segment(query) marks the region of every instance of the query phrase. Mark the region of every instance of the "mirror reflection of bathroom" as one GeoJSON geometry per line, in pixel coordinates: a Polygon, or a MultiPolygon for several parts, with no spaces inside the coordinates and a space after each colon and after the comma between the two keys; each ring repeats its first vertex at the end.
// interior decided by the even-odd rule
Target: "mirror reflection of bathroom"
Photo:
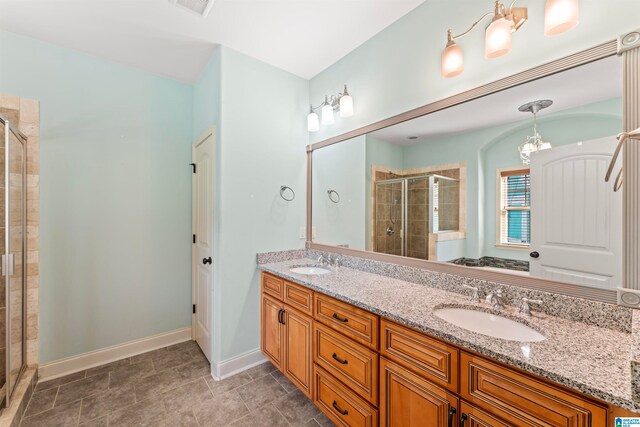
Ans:
{"type": "Polygon", "coordinates": [[[426,260],[445,262],[610,289],[620,285],[622,243],[621,220],[621,194],[603,180],[622,125],[622,66],[620,57],[610,57],[414,119],[314,151],[313,222],[316,229],[315,242],[426,260]],[[328,186],[349,195],[348,201],[331,207],[332,217],[327,217],[321,189],[328,186]]]}

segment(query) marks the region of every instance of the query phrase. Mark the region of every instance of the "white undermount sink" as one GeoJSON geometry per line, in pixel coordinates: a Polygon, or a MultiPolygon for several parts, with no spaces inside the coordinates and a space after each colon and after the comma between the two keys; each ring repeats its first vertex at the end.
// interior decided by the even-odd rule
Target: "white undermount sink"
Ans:
{"type": "Polygon", "coordinates": [[[306,275],[319,275],[326,274],[332,271],[324,267],[316,266],[299,266],[297,267],[290,268],[290,271],[294,273],[306,275]]]}
{"type": "Polygon", "coordinates": [[[477,310],[462,308],[442,308],[434,310],[434,314],[438,317],[457,326],[477,333],[507,340],[522,342],[538,342],[546,339],[542,334],[526,325],[510,319],[497,315],[477,310]]]}

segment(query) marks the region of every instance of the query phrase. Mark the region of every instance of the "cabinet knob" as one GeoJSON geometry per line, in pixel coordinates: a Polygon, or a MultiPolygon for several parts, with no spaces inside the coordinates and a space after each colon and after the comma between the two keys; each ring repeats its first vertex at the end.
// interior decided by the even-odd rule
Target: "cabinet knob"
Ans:
{"type": "Polygon", "coordinates": [[[206,265],[207,264],[212,264],[212,258],[210,257],[206,258],[203,258],[202,262],[206,265]]]}
{"type": "Polygon", "coordinates": [[[535,251],[533,251],[530,253],[530,257],[533,258],[539,258],[540,255],[539,252],[535,251]]]}

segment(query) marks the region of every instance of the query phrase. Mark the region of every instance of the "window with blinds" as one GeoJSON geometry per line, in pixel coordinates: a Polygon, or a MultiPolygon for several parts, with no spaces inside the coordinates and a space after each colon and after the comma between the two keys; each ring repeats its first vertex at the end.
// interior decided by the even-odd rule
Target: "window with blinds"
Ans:
{"type": "Polygon", "coordinates": [[[500,244],[507,245],[528,246],[530,242],[530,201],[531,203],[530,174],[529,169],[500,171],[500,244]]]}

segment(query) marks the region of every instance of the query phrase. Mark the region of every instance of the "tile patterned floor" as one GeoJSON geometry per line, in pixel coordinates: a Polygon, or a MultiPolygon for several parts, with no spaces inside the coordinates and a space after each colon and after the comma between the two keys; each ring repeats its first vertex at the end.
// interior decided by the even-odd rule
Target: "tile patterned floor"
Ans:
{"type": "Polygon", "coordinates": [[[199,426],[270,427],[325,427],[333,425],[300,391],[268,362],[221,381],[211,379],[209,364],[195,343],[189,341],[38,384],[24,414],[21,427],[91,426],[102,427],[136,426],[183,427],[199,426]]]}

